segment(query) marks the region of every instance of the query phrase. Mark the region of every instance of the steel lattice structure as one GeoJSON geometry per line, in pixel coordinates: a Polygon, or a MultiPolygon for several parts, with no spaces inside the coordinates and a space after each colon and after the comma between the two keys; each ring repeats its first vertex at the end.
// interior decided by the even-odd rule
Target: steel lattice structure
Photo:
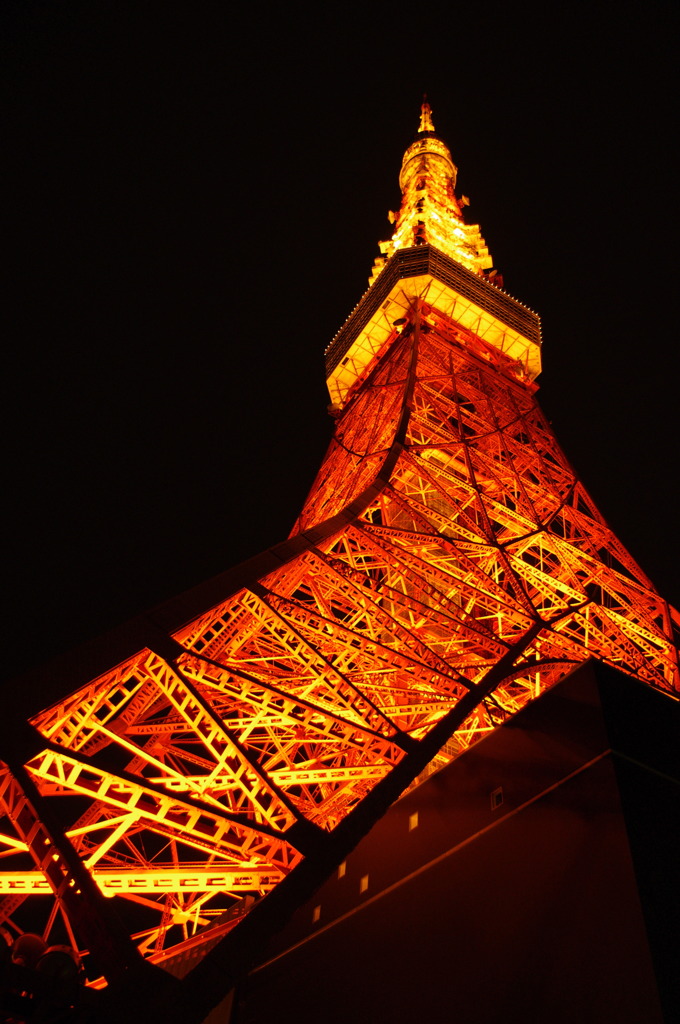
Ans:
{"type": "Polygon", "coordinates": [[[322,843],[364,798],[445,721],[459,725],[425,770],[434,771],[588,658],[597,658],[663,691],[677,691],[679,680],[670,609],[613,534],[559,447],[536,401],[534,379],[540,367],[539,318],[495,285],[489,256],[478,229],[463,223],[450,153],[434,133],[429,108],[424,104],[418,137],[405,156],[400,179],[404,196],[393,238],[383,245],[368,291],[328,350],[329,386],[337,423],[333,440],[292,536],[243,573],[218,601],[35,717],[31,729],[7,761],[0,782],[3,811],[0,918],[7,929],[20,928],[22,905],[32,895],[55,895],[45,931],[60,913],[80,948],[97,944],[78,907],[91,888],[136,904],[134,944],[152,961],[161,964],[178,949],[215,941],[322,843]]]}

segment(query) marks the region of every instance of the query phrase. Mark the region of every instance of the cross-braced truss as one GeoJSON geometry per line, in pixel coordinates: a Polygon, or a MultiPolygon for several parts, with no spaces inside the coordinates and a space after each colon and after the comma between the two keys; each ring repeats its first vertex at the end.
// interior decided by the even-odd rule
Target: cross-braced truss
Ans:
{"type": "MultiPolygon", "coordinates": [[[[479,689],[477,704],[432,764],[443,764],[591,656],[668,692],[678,688],[677,657],[671,638],[668,607],[607,526],[565,458],[534,398],[534,389],[505,357],[422,301],[416,301],[338,420],[334,438],[279,568],[251,582],[175,632],[162,652],[146,648],[32,720],[40,736],[24,767],[40,798],[52,808],[81,863],[101,891],[135,905],[130,927],[143,954],[161,963],[170,949],[228,929],[257,897],[274,888],[362,799],[449,712],[479,689]],[[492,692],[484,693],[484,681],[503,658],[510,666],[492,692]]],[[[75,885],[66,867],[56,881],[46,869],[45,848],[52,848],[10,768],[0,778],[4,823],[0,844],[0,917],[7,929],[19,928],[27,898],[55,893],[73,941],[85,944],[71,924],[62,889],[75,885]]],[[[58,915],[53,908],[42,923],[48,932],[58,915]]]]}

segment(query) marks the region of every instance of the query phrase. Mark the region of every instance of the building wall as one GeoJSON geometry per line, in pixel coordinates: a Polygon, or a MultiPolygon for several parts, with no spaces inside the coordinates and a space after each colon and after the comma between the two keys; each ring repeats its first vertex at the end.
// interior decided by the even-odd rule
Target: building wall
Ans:
{"type": "Polygon", "coordinates": [[[678,734],[678,705],[610,670],[587,666],[394,805],[314,899],[299,910],[240,991],[234,1022],[256,1024],[271,1018],[299,1023],[367,1021],[563,1022],[611,1021],[649,1024],[672,1019],[678,944],[672,920],[678,900],[674,831],[680,832],[677,804],[677,756],[667,752],[678,734]]]}

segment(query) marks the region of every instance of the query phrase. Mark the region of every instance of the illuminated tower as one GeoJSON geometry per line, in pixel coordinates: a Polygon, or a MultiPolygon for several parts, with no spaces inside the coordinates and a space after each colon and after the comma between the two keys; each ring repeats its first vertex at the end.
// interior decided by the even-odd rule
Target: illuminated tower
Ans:
{"type": "Polygon", "coordinates": [[[611,532],[562,452],[535,400],[541,341],[539,317],[501,289],[479,227],[464,223],[452,155],[436,134],[425,102],[416,139],[404,155],[400,178],[403,198],[365,294],[327,349],[327,373],[336,433],[290,539],[156,611],[122,638],[115,661],[84,678],[72,674],[68,696],[33,719],[27,734],[15,738],[0,788],[5,817],[0,915],[11,931],[32,894],[55,893],[51,923],[63,916],[76,944],[88,947],[110,982],[135,964],[135,944],[150,961],[161,965],[215,943],[285,878],[319,863],[318,878],[416,776],[441,767],[589,659],[596,659],[665,693],[676,693],[679,682],[670,608],[611,532]],[[121,939],[97,890],[133,906],[134,945],[121,939]],[[126,953],[107,957],[107,944],[126,953]]]}

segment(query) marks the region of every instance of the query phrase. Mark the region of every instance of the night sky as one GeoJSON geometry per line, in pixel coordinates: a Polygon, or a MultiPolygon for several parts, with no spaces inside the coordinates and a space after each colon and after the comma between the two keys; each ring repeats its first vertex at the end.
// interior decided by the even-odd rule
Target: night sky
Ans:
{"type": "Polygon", "coordinates": [[[251,16],[223,4],[7,3],[0,14],[9,180],[3,192],[12,234],[4,392],[10,602],[4,662],[9,675],[30,668],[286,537],[331,437],[323,370],[323,350],[363,293],[379,241],[392,233],[385,214],[399,203],[400,158],[415,133],[423,91],[459,169],[458,188],[472,200],[466,219],[479,223],[509,292],[541,314],[545,336],[541,400],[564,448],[621,539],[672,602],[680,604],[680,542],[676,525],[678,168],[673,151],[677,22],[671,3],[414,5],[409,19],[393,5],[283,5],[273,14],[254,4],[251,16]]]}

